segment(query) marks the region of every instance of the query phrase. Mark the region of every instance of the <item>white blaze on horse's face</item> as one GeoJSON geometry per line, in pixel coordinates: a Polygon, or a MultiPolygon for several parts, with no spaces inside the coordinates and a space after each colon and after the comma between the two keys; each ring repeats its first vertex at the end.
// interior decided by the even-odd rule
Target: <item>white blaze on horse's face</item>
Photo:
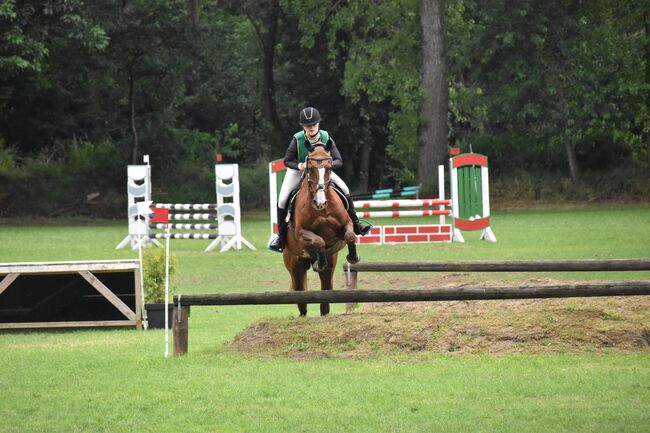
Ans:
{"type": "Polygon", "coordinates": [[[318,210],[322,210],[326,206],[327,202],[325,191],[325,168],[320,167],[322,168],[318,168],[318,177],[319,177],[317,190],[313,200],[315,208],[318,210]]]}

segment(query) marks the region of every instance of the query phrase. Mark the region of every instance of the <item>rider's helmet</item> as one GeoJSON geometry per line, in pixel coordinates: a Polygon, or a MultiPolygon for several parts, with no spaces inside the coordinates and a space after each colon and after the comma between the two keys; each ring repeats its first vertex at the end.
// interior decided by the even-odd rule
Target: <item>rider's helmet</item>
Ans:
{"type": "Polygon", "coordinates": [[[300,111],[299,120],[300,126],[309,126],[314,125],[321,122],[321,118],[320,114],[316,108],[312,107],[306,107],[300,111]]]}

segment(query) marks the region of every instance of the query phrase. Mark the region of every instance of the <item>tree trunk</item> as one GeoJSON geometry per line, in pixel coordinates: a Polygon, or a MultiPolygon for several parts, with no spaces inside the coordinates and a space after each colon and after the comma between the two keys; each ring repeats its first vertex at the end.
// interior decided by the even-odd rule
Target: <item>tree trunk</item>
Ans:
{"type": "Polygon", "coordinates": [[[0,113],[4,113],[6,104],[10,101],[13,94],[14,86],[12,85],[0,85],[0,113]]]}
{"type": "MultiPolygon", "coordinates": [[[[645,83],[650,86],[650,10],[646,10],[643,15],[643,19],[645,26],[645,83]]],[[[650,171],[650,131],[646,132],[645,140],[647,169],[650,171]]],[[[646,106],[650,111],[650,92],[646,92],[646,106]]],[[[650,6],[645,6],[649,8],[650,6]]]]}
{"type": "Polygon", "coordinates": [[[188,0],[188,14],[191,22],[193,26],[194,26],[198,25],[199,21],[200,9],[200,0],[188,0]]]}
{"type": "Polygon", "coordinates": [[[569,139],[565,139],[565,149],[567,154],[567,158],[569,165],[569,169],[572,182],[575,186],[577,183],[579,177],[579,173],[576,156],[575,155],[575,150],[572,141],[569,139]]]}
{"type": "Polygon", "coordinates": [[[447,137],[448,133],[447,120],[449,95],[448,90],[444,15],[445,5],[444,0],[420,0],[420,16],[422,36],[422,57],[421,80],[423,95],[419,105],[418,152],[417,182],[424,184],[430,182],[437,166],[444,163],[447,151],[447,137]]]}
{"type": "MultiPolygon", "coordinates": [[[[188,96],[193,97],[199,93],[200,82],[199,73],[198,71],[200,66],[192,55],[190,58],[190,68],[189,73],[186,79],[187,91],[188,96]]],[[[199,24],[200,8],[200,0],[188,0],[187,6],[188,8],[188,15],[192,33],[196,38],[196,30],[199,24]]],[[[187,48],[191,50],[191,46],[187,48]]]]}
{"type": "Polygon", "coordinates": [[[274,92],[274,59],[280,9],[279,0],[272,0],[268,26],[268,33],[266,38],[261,38],[263,50],[263,69],[262,92],[262,100],[264,112],[266,118],[272,126],[271,145],[271,156],[285,155],[286,141],[283,136],[281,123],[278,115],[274,92]]]}
{"type": "Polygon", "coordinates": [[[359,192],[364,192],[368,191],[369,172],[370,162],[370,157],[372,148],[372,144],[367,140],[361,140],[360,156],[356,186],[359,192]]]}
{"type": "Polygon", "coordinates": [[[102,114],[102,108],[100,102],[102,98],[100,91],[102,78],[98,70],[94,68],[89,68],[87,71],[86,80],[87,86],[86,88],[87,92],[86,99],[88,102],[85,115],[88,116],[88,120],[94,134],[104,134],[104,128],[102,114]]]}
{"type": "Polygon", "coordinates": [[[131,133],[132,153],[131,164],[137,164],[138,155],[139,149],[138,150],[139,145],[138,134],[136,126],[135,101],[134,90],[134,84],[135,78],[133,72],[133,65],[130,65],[128,70],[129,76],[128,75],[129,83],[129,124],[131,133]]]}

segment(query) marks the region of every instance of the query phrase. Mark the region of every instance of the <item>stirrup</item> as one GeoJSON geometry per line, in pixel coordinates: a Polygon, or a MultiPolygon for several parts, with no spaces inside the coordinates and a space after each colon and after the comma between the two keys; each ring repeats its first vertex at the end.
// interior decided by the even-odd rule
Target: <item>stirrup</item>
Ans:
{"type": "Polygon", "coordinates": [[[278,235],[267,245],[268,249],[275,252],[282,253],[284,248],[281,244],[281,241],[278,235]]]}
{"type": "Polygon", "coordinates": [[[369,224],[365,226],[361,226],[360,224],[360,235],[363,236],[364,236],[370,233],[373,227],[373,225],[369,224]]]}
{"type": "Polygon", "coordinates": [[[373,227],[373,225],[369,223],[365,224],[367,225],[362,225],[361,221],[356,221],[355,225],[357,229],[358,233],[355,233],[361,236],[365,236],[365,235],[369,234],[373,227]]]}

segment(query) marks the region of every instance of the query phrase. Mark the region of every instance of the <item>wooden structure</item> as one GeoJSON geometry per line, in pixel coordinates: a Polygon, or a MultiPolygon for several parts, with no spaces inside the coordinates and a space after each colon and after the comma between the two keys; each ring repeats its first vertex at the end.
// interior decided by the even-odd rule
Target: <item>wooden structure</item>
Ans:
{"type": "MultiPolygon", "coordinates": [[[[375,262],[351,264],[345,263],[343,267],[345,275],[346,289],[357,290],[358,272],[588,272],[621,271],[650,271],[650,259],[603,259],[601,260],[539,260],[517,261],[449,261],[427,262],[375,262]]],[[[346,312],[350,311],[355,305],[349,302],[346,306],[346,312]]]]}
{"type": "Polygon", "coordinates": [[[139,264],[138,260],[98,260],[93,261],[44,262],[22,263],[0,263],[0,329],[126,326],[142,327],[141,306],[142,306],[139,264]]]}
{"type": "MultiPolygon", "coordinates": [[[[570,283],[551,285],[522,285],[515,287],[460,286],[441,289],[371,290],[341,290],[302,292],[274,292],[179,295],[174,298],[173,330],[174,336],[174,353],[177,357],[188,352],[188,320],[190,306],[235,305],[259,305],[311,303],[343,303],[372,302],[398,302],[519,299],[650,295],[650,280],[638,281],[625,281],[570,283]]],[[[394,272],[459,272],[536,272],[561,271],[650,271],[650,259],[622,259],[618,260],[527,261],[471,261],[449,262],[395,262],[344,264],[347,289],[356,289],[358,272],[365,271],[394,272]]]]}

